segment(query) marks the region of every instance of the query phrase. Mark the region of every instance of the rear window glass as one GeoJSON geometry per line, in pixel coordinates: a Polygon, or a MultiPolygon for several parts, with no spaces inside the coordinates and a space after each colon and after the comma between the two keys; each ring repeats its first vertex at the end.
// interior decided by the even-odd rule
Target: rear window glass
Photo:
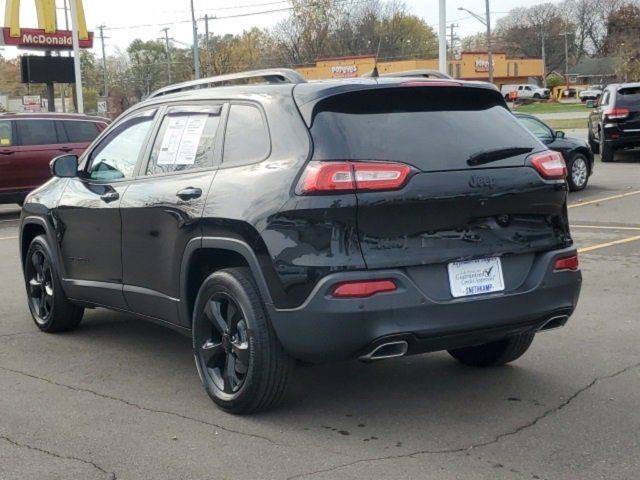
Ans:
{"type": "Polygon", "coordinates": [[[62,121],[63,128],[66,133],[68,141],[72,143],[89,143],[93,141],[99,133],[96,123],[84,121],[62,121]]]}
{"type": "Polygon", "coordinates": [[[14,142],[13,141],[13,136],[11,122],[9,121],[0,121],[0,147],[5,147],[12,146],[14,142]]]}
{"type": "MultiPolygon", "coordinates": [[[[530,132],[525,129],[503,104],[499,92],[475,88],[455,87],[395,87],[397,88],[368,90],[337,95],[316,104],[311,131],[314,142],[314,160],[383,160],[404,162],[425,171],[429,171],[468,168],[466,161],[471,155],[483,151],[514,147],[523,147],[537,150],[543,147],[530,132]]],[[[496,167],[513,162],[499,161],[491,164],[496,167]]]]}
{"type": "Polygon", "coordinates": [[[266,126],[262,115],[259,109],[251,105],[235,104],[231,106],[227,122],[225,138],[223,162],[225,166],[247,164],[262,161],[270,152],[270,142],[266,126]]]}
{"type": "Polygon", "coordinates": [[[55,144],[59,143],[56,131],[54,120],[18,120],[16,123],[20,145],[24,146],[41,145],[55,144]]]}
{"type": "Polygon", "coordinates": [[[635,87],[631,88],[623,88],[618,91],[618,99],[617,104],[621,106],[640,106],[640,87],[635,87]]]}

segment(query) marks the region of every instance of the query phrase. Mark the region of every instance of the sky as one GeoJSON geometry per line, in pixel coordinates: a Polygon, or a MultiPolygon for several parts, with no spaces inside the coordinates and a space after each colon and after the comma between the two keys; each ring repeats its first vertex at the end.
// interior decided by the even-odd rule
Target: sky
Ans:
{"type": "MultiPolygon", "coordinates": [[[[105,24],[105,43],[108,56],[118,48],[124,50],[131,41],[137,38],[145,40],[158,39],[164,35],[162,28],[169,27],[169,35],[178,47],[190,45],[192,40],[190,0],[84,0],[85,13],[89,29],[97,32],[97,25],[105,24]]],[[[287,16],[290,3],[286,0],[193,0],[197,18],[203,18],[205,14],[218,17],[209,21],[210,34],[238,33],[253,27],[268,28],[287,16]],[[245,15],[255,12],[269,12],[256,15],[245,15]]],[[[461,37],[484,31],[485,27],[476,19],[458,8],[463,7],[484,16],[485,0],[447,0],[447,23],[458,23],[456,34],[461,37]]],[[[410,11],[423,19],[437,31],[438,25],[438,0],[404,0],[410,11]]],[[[544,3],[544,0],[491,0],[492,24],[511,9],[544,3]]],[[[34,0],[21,0],[21,26],[25,28],[37,26],[34,0]]],[[[58,8],[58,28],[65,28],[63,0],[56,0],[58,8]]],[[[16,48],[4,47],[0,52],[4,57],[16,57],[20,52],[16,48]]],[[[94,52],[101,57],[99,40],[95,38],[94,52]]],[[[4,18],[5,0],[0,0],[0,18],[4,18]]],[[[204,20],[200,20],[198,33],[204,33],[204,20]]]]}

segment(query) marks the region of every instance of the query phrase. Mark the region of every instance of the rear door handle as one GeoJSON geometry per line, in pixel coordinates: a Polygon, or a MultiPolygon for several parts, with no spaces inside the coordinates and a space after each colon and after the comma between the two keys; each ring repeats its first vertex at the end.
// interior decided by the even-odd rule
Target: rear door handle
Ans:
{"type": "Polygon", "coordinates": [[[193,187],[188,187],[184,189],[177,192],[176,196],[183,200],[188,200],[195,199],[199,198],[202,194],[202,189],[193,187]]]}
{"type": "Polygon", "coordinates": [[[9,150],[5,149],[6,150],[0,150],[0,154],[5,155],[11,155],[15,153],[13,150],[9,150]]]}
{"type": "Polygon", "coordinates": [[[110,191],[106,193],[105,193],[99,197],[106,203],[109,203],[119,199],[119,193],[116,191],[110,191]]]}
{"type": "Polygon", "coordinates": [[[63,152],[69,152],[73,150],[73,148],[69,147],[61,147],[59,150],[63,152]]]}

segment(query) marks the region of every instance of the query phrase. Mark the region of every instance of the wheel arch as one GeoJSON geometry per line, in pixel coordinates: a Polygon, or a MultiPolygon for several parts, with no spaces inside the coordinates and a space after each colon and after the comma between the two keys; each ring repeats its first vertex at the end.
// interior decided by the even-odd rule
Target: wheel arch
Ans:
{"type": "Polygon", "coordinates": [[[587,167],[589,170],[589,174],[591,174],[593,167],[593,155],[587,147],[579,147],[569,152],[568,159],[570,160],[577,154],[581,154],[585,156],[587,161],[587,167]]]}
{"type": "MultiPolygon", "coordinates": [[[[22,222],[20,230],[20,257],[23,270],[27,252],[33,239],[40,235],[44,235],[48,238],[49,242],[51,238],[50,231],[48,226],[44,219],[37,217],[27,217],[22,222]]],[[[56,267],[60,268],[56,253],[55,251],[53,261],[57,263],[56,267]]],[[[50,242],[50,246],[53,247],[50,242]]]]}
{"type": "Polygon", "coordinates": [[[225,268],[241,266],[249,267],[263,299],[266,304],[273,304],[271,295],[257,257],[249,244],[242,240],[232,238],[216,237],[199,237],[191,240],[186,246],[181,264],[180,281],[180,300],[179,309],[180,323],[191,328],[193,309],[199,288],[205,278],[216,271],[225,268]]]}

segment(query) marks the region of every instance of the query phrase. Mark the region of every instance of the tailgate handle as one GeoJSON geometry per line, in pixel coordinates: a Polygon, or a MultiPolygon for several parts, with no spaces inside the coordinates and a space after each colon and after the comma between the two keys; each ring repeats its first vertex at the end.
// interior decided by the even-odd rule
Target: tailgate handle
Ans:
{"type": "Polygon", "coordinates": [[[188,187],[184,189],[177,192],[176,194],[180,199],[185,200],[197,199],[198,198],[202,195],[202,190],[199,188],[192,187],[188,187]]]}

